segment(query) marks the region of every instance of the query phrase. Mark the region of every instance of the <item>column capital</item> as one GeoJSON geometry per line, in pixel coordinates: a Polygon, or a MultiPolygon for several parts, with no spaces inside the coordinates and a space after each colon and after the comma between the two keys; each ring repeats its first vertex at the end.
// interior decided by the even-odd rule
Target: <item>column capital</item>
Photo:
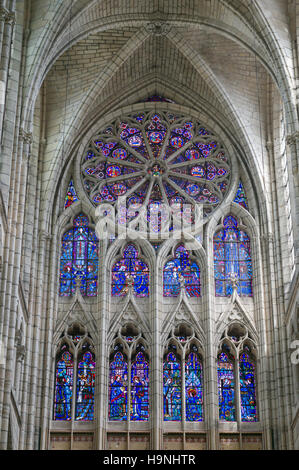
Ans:
{"type": "Polygon", "coordinates": [[[33,141],[33,134],[31,132],[27,132],[22,128],[20,128],[19,131],[19,136],[22,141],[23,139],[23,142],[28,144],[31,145],[33,141]]]}
{"type": "Polygon", "coordinates": [[[16,22],[16,17],[15,12],[11,12],[8,10],[2,7],[0,9],[0,21],[4,22],[11,25],[12,26],[14,26],[16,22]]]}

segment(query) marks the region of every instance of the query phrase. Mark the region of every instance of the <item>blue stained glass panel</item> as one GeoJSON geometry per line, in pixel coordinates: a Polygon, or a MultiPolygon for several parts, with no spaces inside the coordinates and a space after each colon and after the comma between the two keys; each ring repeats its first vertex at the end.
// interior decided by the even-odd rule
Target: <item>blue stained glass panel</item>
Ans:
{"type": "Polygon", "coordinates": [[[110,374],[109,397],[109,420],[116,421],[127,421],[127,398],[128,376],[128,371],[127,362],[122,353],[118,352],[114,356],[113,360],[110,364],[110,374]]]}
{"type": "Polygon", "coordinates": [[[73,357],[69,351],[65,350],[61,355],[59,360],[56,366],[56,379],[55,394],[54,417],[55,420],[71,420],[72,407],[73,385],[73,357]]]}
{"type": "Polygon", "coordinates": [[[249,354],[247,352],[243,352],[240,357],[239,363],[240,385],[241,407],[241,420],[245,422],[253,422],[257,421],[256,391],[255,378],[255,365],[249,354]]]}
{"type": "Polygon", "coordinates": [[[185,364],[185,386],[186,408],[186,421],[203,421],[203,391],[202,368],[202,364],[197,354],[192,352],[188,357],[185,364]]]}
{"type": "Polygon", "coordinates": [[[218,386],[219,408],[219,419],[227,421],[235,421],[235,387],[234,368],[234,364],[232,360],[225,352],[221,352],[218,357],[218,386]]]}
{"type": "Polygon", "coordinates": [[[181,388],[181,366],[179,361],[176,357],[174,353],[170,352],[167,356],[164,363],[163,372],[163,387],[164,409],[164,421],[181,421],[182,417],[182,411],[181,388]]]}
{"type": "Polygon", "coordinates": [[[112,296],[124,296],[127,294],[128,290],[127,282],[129,277],[133,277],[134,294],[138,297],[147,297],[149,294],[149,272],[147,264],[138,258],[138,252],[133,244],[129,244],[124,251],[123,258],[115,263],[112,269],[112,296]]]}
{"type": "Polygon", "coordinates": [[[139,352],[136,356],[135,360],[132,364],[131,369],[131,421],[148,421],[149,417],[149,365],[143,353],[139,352]]]}
{"type": "Polygon", "coordinates": [[[238,282],[237,287],[239,296],[252,296],[252,264],[250,250],[250,240],[248,235],[243,231],[239,229],[237,219],[232,216],[229,216],[224,219],[224,228],[218,231],[214,236],[214,262],[215,290],[216,296],[230,296],[232,293],[231,276],[236,275],[238,282]]]}
{"type": "Polygon", "coordinates": [[[98,240],[93,230],[88,227],[89,221],[85,214],[81,214],[75,218],[73,223],[74,228],[66,232],[62,238],[62,245],[60,267],[60,296],[69,296],[75,293],[76,286],[79,285],[82,295],[91,297],[97,295],[98,259],[98,240]]]}
{"type": "Polygon", "coordinates": [[[234,200],[235,203],[237,203],[243,207],[248,210],[248,207],[247,200],[244,188],[242,183],[240,180],[239,184],[235,199],[234,200]]]}
{"type": "Polygon", "coordinates": [[[200,297],[200,270],[198,266],[195,262],[191,262],[189,258],[189,252],[185,249],[183,245],[179,245],[175,251],[175,258],[167,262],[164,267],[163,274],[163,295],[166,297],[175,297],[179,295],[180,291],[180,279],[183,277],[185,281],[185,286],[186,292],[189,297],[200,297]]]}
{"type": "Polygon", "coordinates": [[[77,391],[76,414],[76,420],[88,421],[93,420],[94,416],[94,398],[95,376],[95,363],[94,358],[92,353],[88,351],[83,355],[82,360],[78,363],[77,380],[77,391]]]}
{"type": "Polygon", "coordinates": [[[66,208],[70,207],[73,203],[77,201],[78,199],[74,185],[72,179],[69,184],[65,201],[65,208],[66,208]]]}

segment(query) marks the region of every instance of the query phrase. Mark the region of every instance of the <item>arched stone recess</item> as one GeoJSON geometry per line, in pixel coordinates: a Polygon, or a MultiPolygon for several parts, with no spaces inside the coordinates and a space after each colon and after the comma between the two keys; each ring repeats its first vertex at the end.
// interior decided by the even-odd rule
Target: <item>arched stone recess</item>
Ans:
{"type": "MultiPolygon", "coordinates": [[[[54,21],[49,23],[50,33],[45,27],[43,38],[35,56],[36,68],[32,68],[28,82],[26,110],[30,112],[31,103],[35,101],[34,94],[39,87],[47,70],[51,67],[51,62],[77,40],[102,28],[111,29],[119,27],[120,22],[117,16],[109,15],[109,21],[104,17],[100,20],[101,16],[100,12],[93,12],[93,1],[85,10],[82,17],[81,11],[77,16],[77,21],[69,16],[62,8],[58,11],[54,21]],[[51,44],[55,53],[54,57],[46,53],[51,44]],[[58,28],[53,28],[53,24],[61,25],[62,36],[58,35],[58,28]],[[89,11],[93,15],[92,21],[87,21],[89,11]],[[62,19],[70,22],[70,29],[64,24],[62,19]],[[52,41],[55,36],[57,43],[61,42],[61,46],[55,45],[52,41]],[[75,40],[71,28],[79,34],[75,40]],[[48,61],[43,64],[43,57],[47,57],[48,61]],[[85,27],[83,18],[87,14],[85,27]],[[99,25],[100,21],[104,24],[99,25]],[[97,21],[93,20],[98,17],[97,21]]],[[[288,67],[283,58],[283,53],[277,45],[278,39],[259,8],[254,4],[254,21],[251,14],[251,20],[245,21],[244,13],[240,14],[237,7],[232,7],[224,3],[217,8],[226,8],[227,17],[222,16],[229,24],[224,21],[220,22],[216,14],[214,20],[212,11],[207,11],[204,24],[211,22],[211,26],[229,36],[244,36],[243,45],[249,45],[250,49],[257,51],[260,47],[260,55],[266,62],[271,63],[271,55],[268,51],[269,47],[275,58],[275,70],[274,75],[279,76],[278,80],[281,90],[287,95],[286,89],[292,89],[292,85],[288,87],[288,67]],[[258,26],[261,31],[253,31],[258,26]]],[[[159,12],[157,18],[150,13],[140,13],[134,15],[134,24],[145,24],[149,21],[159,21],[159,12]]],[[[202,8],[197,8],[202,14],[196,19],[196,10],[193,10],[190,16],[192,17],[191,23],[199,23],[200,28],[203,16],[202,8]]],[[[183,20],[179,14],[177,19],[172,18],[172,23],[182,27],[188,20],[185,13],[183,20]]],[[[293,118],[292,126],[296,122],[295,115],[295,107],[290,104],[294,101],[289,97],[284,101],[290,107],[293,118]]],[[[123,12],[120,16],[122,24],[126,21],[128,25],[132,25],[132,16],[123,12]]],[[[160,19],[165,20],[161,11],[160,19]]],[[[214,14],[218,10],[214,8],[214,14]]]]}
{"type": "Polygon", "coordinates": [[[179,433],[189,430],[204,430],[202,421],[205,421],[208,412],[206,404],[207,399],[205,375],[206,356],[205,349],[205,339],[195,324],[184,320],[177,320],[177,323],[168,328],[167,335],[163,337],[161,345],[161,355],[163,359],[163,375],[161,378],[163,385],[163,392],[161,398],[161,406],[163,407],[162,426],[164,433],[168,431],[179,433]],[[194,362],[192,369],[193,377],[188,376],[187,369],[188,371],[187,362],[191,355],[196,356],[198,369],[194,369],[194,362]],[[192,404],[190,408],[189,396],[188,393],[192,393],[192,397],[197,396],[196,405],[192,399],[192,404]],[[173,364],[169,368],[168,363],[169,359],[173,364]],[[197,416],[192,417],[191,409],[197,416]],[[187,379],[191,379],[189,384],[187,379]]]}
{"type": "Polygon", "coordinates": [[[142,325],[130,320],[128,322],[124,319],[123,323],[115,330],[114,337],[110,335],[107,344],[107,362],[105,365],[105,376],[104,380],[106,388],[104,394],[106,398],[102,415],[105,416],[104,427],[109,431],[114,431],[118,429],[127,430],[140,430],[139,424],[143,430],[148,430],[149,423],[152,410],[151,404],[153,400],[151,388],[152,384],[151,360],[152,356],[150,337],[143,330],[142,325]],[[114,404],[113,393],[118,389],[113,386],[119,386],[115,374],[117,374],[124,389],[126,389],[121,412],[117,404],[114,404]],[[121,364],[125,367],[125,371],[119,367],[113,368],[113,364],[115,360],[121,360],[121,364]],[[137,398],[138,388],[142,387],[142,394],[137,398]],[[135,361],[140,362],[134,367],[135,361]]]}
{"type": "Polygon", "coordinates": [[[214,270],[211,264],[209,283],[212,287],[211,307],[214,313],[213,314],[215,321],[218,321],[228,317],[229,313],[232,311],[235,304],[244,317],[245,321],[249,321],[258,333],[263,349],[265,349],[266,341],[266,325],[268,321],[265,305],[265,298],[267,298],[267,289],[263,285],[263,281],[265,273],[262,262],[263,257],[266,254],[262,251],[261,242],[261,236],[259,226],[248,211],[238,204],[232,202],[221,207],[222,216],[217,219],[212,218],[208,224],[205,236],[205,241],[207,249],[207,256],[209,260],[214,260],[213,245],[213,238],[215,233],[222,228],[222,222],[225,217],[230,214],[237,218],[239,227],[247,233],[250,239],[252,267],[254,274],[252,281],[252,297],[242,297],[242,300],[235,294],[231,297],[215,297],[215,285],[214,270]]]}
{"type": "MultiPolygon", "coordinates": [[[[92,315],[96,315],[97,296],[89,297],[83,297],[78,286],[73,295],[63,296],[59,296],[60,284],[60,261],[62,245],[62,237],[67,231],[74,228],[73,220],[81,213],[88,217],[89,221],[88,227],[95,231],[95,223],[94,225],[95,216],[89,205],[82,201],[78,200],[66,209],[58,216],[56,220],[52,219],[51,224],[53,223],[53,235],[51,241],[51,267],[50,276],[53,295],[53,300],[50,308],[51,312],[50,315],[54,315],[54,321],[60,321],[61,317],[67,318],[75,303],[79,302],[84,312],[92,315]]],[[[101,259],[103,249],[103,245],[99,241],[99,259],[101,259]]],[[[98,280],[101,275],[101,263],[99,263],[99,269],[98,280]]],[[[57,200],[57,205],[60,203],[57,200]]]]}
{"type": "Polygon", "coordinates": [[[219,413],[220,429],[224,429],[223,424],[233,429],[231,421],[236,421],[241,430],[243,425],[248,426],[254,426],[255,431],[261,431],[262,428],[259,422],[266,422],[266,414],[265,410],[260,404],[268,399],[264,396],[263,383],[264,379],[263,374],[263,368],[260,364],[260,351],[258,343],[259,339],[251,327],[237,320],[231,320],[222,331],[218,344],[214,341],[217,349],[217,362],[219,413]],[[225,372],[229,389],[232,384],[233,392],[233,396],[230,402],[226,404],[232,413],[231,417],[224,416],[223,399],[225,403],[225,397],[219,389],[219,357],[220,353],[226,355],[227,367],[229,363],[232,369],[229,373],[229,366],[225,372]],[[242,392],[251,394],[250,399],[250,404],[242,399],[242,392]],[[247,355],[246,359],[251,363],[249,369],[247,364],[242,364],[242,354],[247,355]]]}
{"type": "MultiPolygon", "coordinates": [[[[50,420],[49,433],[61,428],[67,432],[72,432],[75,426],[74,422],[89,422],[92,426],[95,419],[94,407],[95,401],[95,385],[97,380],[96,367],[96,363],[99,356],[96,346],[96,333],[90,334],[89,325],[85,325],[84,319],[79,315],[71,313],[55,342],[55,347],[52,352],[52,360],[53,380],[49,382],[53,384],[49,394],[47,406],[48,416],[46,417],[50,420]],[[69,355],[68,359],[63,359],[63,366],[58,369],[58,363],[65,354],[69,355]],[[65,381],[62,387],[58,375],[62,375],[65,381]],[[89,397],[86,399],[85,394],[89,397]]],[[[58,329],[55,334],[58,335],[58,329]]]]}
{"type": "MultiPolygon", "coordinates": [[[[59,147],[55,150],[56,155],[52,161],[51,168],[44,176],[48,180],[44,201],[51,201],[53,194],[53,183],[59,180],[59,175],[61,171],[63,158],[62,153],[62,145],[64,149],[64,155],[73,155],[77,148],[79,153],[82,147],[81,142],[86,142],[86,140],[91,134],[91,129],[95,127],[94,122],[90,122],[90,117],[87,118],[85,110],[95,109],[95,96],[101,96],[101,83],[96,82],[93,92],[89,93],[90,97],[76,114],[78,124],[74,123],[70,126],[68,131],[59,147]],[[80,123],[87,121],[92,128],[83,130],[80,123]]],[[[248,174],[260,175],[259,169],[252,163],[255,161],[254,150],[243,126],[238,117],[237,112],[227,96],[225,100],[225,106],[222,108],[230,111],[225,119],[220,113],[218,121],[218,111],[216,120],[207,109],[207,106],[198,113],[198,103],[196,114],[200,114],[205,122],[214,121],[210,126],[216,132],[219,125],[222,133],[217,135],[226,134],[229,140],[237,149],[239,157],[243,159],[245,164],[248,169],[248,174]],[[232,121],[231,130],[228,130],[227,121],[227,117],[232,121]],[[235,134],[239,137],[236,141],[235,134]],[[209,116],[210,120],[204,117],[209,116]]],[[[199,74],[203,76],[206,82],[212,85],[213,94],[222,101],[225,95],[218,82],[213,79],[213,74],[210,70],[206,72],[207,66],[197,57],[193,58],[190,51],[188,55],[184,50],[184,53],[198,70],[199,74]]],[[[259,186],[257,190],[263,194],[263,187],[261,179],[256,179],[254,184],[259,186]]],[[[117,112],[109,113],[105,115],[104,121],[112,120],[117,112]]],[[[179,109],[178,105],[166,103],[174,110],[179,109]]],[[[99,125],[102,120],[98,114],[97,119],[99,125]]],[[[194,111],[190,111],[186,114],[195,114],[194,111]]],[[[154,107],[158,106],[154,103],[150,103],[154,107]]],[[[111,69],[108,73],[111,74],[111,69]]],[[[123,90],[123,83],[121,88],[123,90]]]]}
{"type": "Polygon", "coordinates": [[[250,236],[250,242],[252,258],[253,270],[255,273],[255,279],[253,279],[253,296],[254,300],[261,293],[258,288],[262,283],[261,251],[260,240],[264,233],[261,233],[259,226],[263,226],[263,221],[256,221],[246,209],[234,202],[228,202],[222,205],[218,212],[210,220],[207,225],[204,241],[205,247],[206,245],[208,259],[213,260],[213,237],[216,232],[223,227],[223,219],[230,214],[234,216],[238,219],[239,228],[245,231],[250,236]]]}

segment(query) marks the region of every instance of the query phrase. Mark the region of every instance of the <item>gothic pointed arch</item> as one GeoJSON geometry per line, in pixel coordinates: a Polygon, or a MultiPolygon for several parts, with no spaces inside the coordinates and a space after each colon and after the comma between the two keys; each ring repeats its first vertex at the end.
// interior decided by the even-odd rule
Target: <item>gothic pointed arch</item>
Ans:
{"type": "Polygon", "coordinates": [[[61,245],[60,268],[60,281],[59,294],[61,297],[74,295],[78,287],[82,296],[93,297],[97,296],[98,274],[98,240],[94,230],[89,227],[89,218],[84,214],[80,212],[73,220],[73,227],[65,232],[62,238],[61,245]]]}

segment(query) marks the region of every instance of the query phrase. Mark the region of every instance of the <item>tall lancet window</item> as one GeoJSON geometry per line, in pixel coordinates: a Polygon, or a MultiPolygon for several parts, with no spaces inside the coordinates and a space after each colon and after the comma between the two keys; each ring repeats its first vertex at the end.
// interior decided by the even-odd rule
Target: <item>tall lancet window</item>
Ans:
{"type": "Polygon", "coordinates": [[[71,354],[67,345],[63,345],[59,354],[56,366],[56,377],[55,392],[54,415],[54,420],[71,420],[72,416],[73,386],[73,368],[74,364],[73,359],[73,355],[71,354]]]}
{"type": "Polygon", "coordinates": [[[235,414],[235,379],[234,360],[225,346],[218,356],[218,385],[219,407],[219,416],[220,420],[230,421],[234,421],[236,417],[235,414]]]}
{"type": "Polygon", "coordinates": [[[95,372],[96,363],[92,345],[89,337],[83,327],[75,324],[68,329],[63,338],[57,356],[55,375],[55,383],[54,414],[53,419],[67,421],[71,420],[82,421],[92,421],[94,417],[95,372]]]}
{"type": "Polygon", "coordinates": [[[219,407],[219,419],[225,421],[258,422],[257,403],[256,366],[255,354],[253,354],[254,344],[247,329],[243,325],[236,323],[228,326],[224,334],[224,339],[218,357],[218,385],[219,407]]]}
{"type": "Polygon", "coordinates": [[[74,294],[77,287],[80,289],[82,296],[92,297],[97,295],[98,261],[98,240],[94,231],[89,226],[89,218],[83,214],[79,214],[73,221],[73,227],[63,234],[62,241],[60,264],[60,296],[69,296],[74,294]]]}
{"type": "Polygon", "coordinates": [[[181,244],[175,249],[174,258],[165,263],[163,274],[163,295],[166,297],[175,297],[179,295],[182,283],[185,287],[186,292],[189,297],[198,297],[201,295],[200,286],[200,270],[196,262],[190,259],[189,252],[185,248],[183,244],[181,244]]]}
{"type": "Polygon", "coordinates": [[[241,352],[239,360],[240,389],[241,415],[241,420],[247,422],[253,422],[257,421],[257,408],[256,393],[255,362],[254,357],[251,355],[249,346],[244,346],[244,350],[241,352]]]}
{"type": "Polygon", "coordinates": [[[140,259],[138,251],[134,244],[130,243],[124,248],[123,257],[114,264],[112,270],[112,296],[124,296],[127,294],[130,282],[132,283],[135,297],[149,297],[149,271],[148,266],[144,261],[140,259]]]}
{"type": "Polygon", "coordinates": [[[137,422],[149,420],[149,360],[143,338],[136,325],[125,325],[119,333],[119,339],[117,339],[110,356],[109,375],[109,384],[108,419],[111,421],[132,421],[137,422]]]}
{"type": "Polygon", "coordinates": [[[234,216],[230,215],[223,219],[223,228],[214,234],[214,258],[215,288],[216,296],[230,296],[232,293],[232,281],[237,283],[238,294],[241,296],[252,296],[252,267],[250,243],[250,239],[246,232],[240,228],[237,220],[234,216]]]}
{"type": "Polygon", "coordinates": [[[172,339],[170,342],[164,357],[163,370],[163,397],[164,421],[184,421],[188,422],[203,421],[204,417],[203,402],[203,364],[202,359],[194,332],[191,327],[182,324],[175,328],[172,334],[172,339]]]}
{"type": "Polygon", "coordinates": [[[174,348],[171,348],[165,358],[163,368],[163,387],[164,409],[164,421],[182,421],[182,380],[181,361],[176,353],[174,348]]]}

